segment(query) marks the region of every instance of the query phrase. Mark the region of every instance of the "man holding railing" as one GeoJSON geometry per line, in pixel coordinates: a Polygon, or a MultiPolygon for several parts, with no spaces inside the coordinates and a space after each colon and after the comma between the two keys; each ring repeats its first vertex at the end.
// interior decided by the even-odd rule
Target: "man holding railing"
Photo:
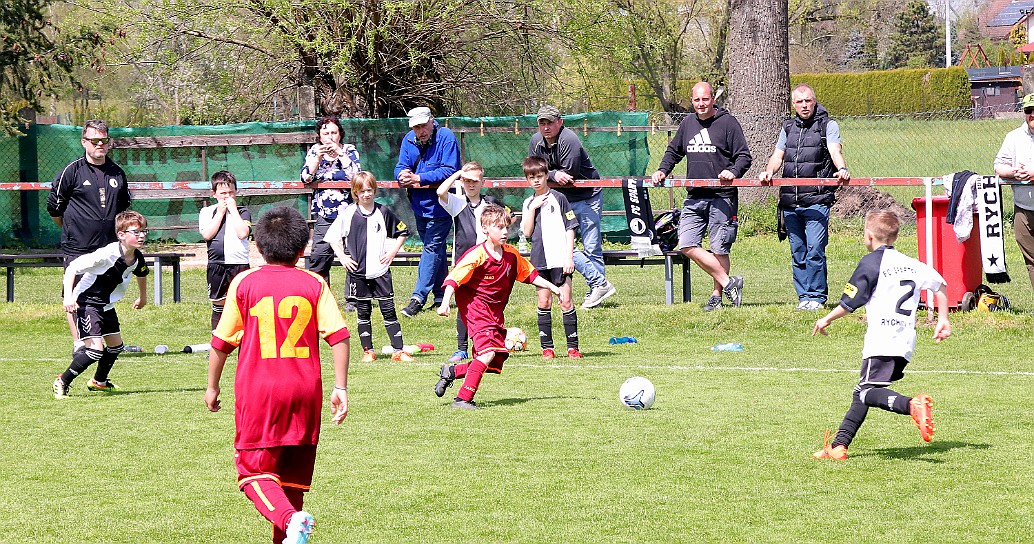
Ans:
{"type": "MultiPolygon", "coordinates": [[[[797,310],[816,311],[823,307],[828,297],[826,253],[830,209],[835,201],[836,186],[800,186],[788,185],[780,187],[778,210],[788,238],[791,252],[793,284],[799,299],[797,310]]],[[[816,100],[814,91],[808,84],[799,84],[790,93],[796,116],[784,122],[774,151],[765,169],[759,176],[759,181],[771,181],[776,171],[782,166],[785,178],[835,178],[846,182],[850,177],[842,151],[839,126],[816,100]]]]}
{"type": "Polygon", "coordinates": [[[1034,188],[1030,184],[1034,179],[1034,94],[1027,94],[1022,101],[1025,124],[1008,133],[994,161],[995,173],[1003,179],[1025,182],[1025,185],[1013,185],[1015,210],[1014,219],[1014,234],[1024,259],[1032,285],[1034,287],[1034,188]]]}
{"type": "MultiPolygon", "coordinates": [[[[122,168],[106,156],[110,148],[109,128],[103,120],[87,120],[82,130],[81,141],[85,154],[65,166],[54,179],[47,201],[47,209],[54,222],[61,228],[60,244],[65,267],[77,257],[94,251],[117,240],[115,228],[115,215],[130,208],[131,199],[125,174],[122,168]]],[[[74,343],[73,351],[83,346],[79,339],[73,313],[66,313],[74,343]]]]}
{"type": "MultiPolygon", "coordinates": [[[[725,108],[715,108],[713,89],[708,82],[699,82],[692,89],[693,114],[685,116],[652,177],[655,183],[662,182],[682,158],[687,159],[687,179],[716,179],[729,182],[745,174],[753,161],[739,122],[725,108]]],[[[680,217],[679,232],[679,250],[713,278],[714,289],[703,309],[708,312],[721,307],[723,292],[736,307],[741,305],[743,276],[730,276],[730,252],[737,233],[738,194],[736,187],[687,187],[687,194],[680,217]],[[703,249],[702,242],[706,230],[710,237],[710,251],[703,249]]]]}
{"type": "Polygon", "coordinates": [[[554,106],[544,105],[538,112],[537,121],[539,129],[529,142],[529,156],[540,157],[547,162],[549,181],[561,185],[556,189],[567,198],[577,219],[584,252],[576,248],[574,252],[574,267],[585,279],[589,288],[582,306],[585,310],[598,306],[607,298],[615,294],[617,289],[606,279],[603,256],[601,227],[603,204],[602,189],[598,187],[575,187],[576,180],[600,179],[600,175],[586,152],[577,134],[564,126],[560,110],[554,106]]]}
{"type": "Polygon", "coordinates": [[[406,134],[401,145],[399,160],[394,170],[395,177],[402,187],[406,188],[414,215],[418,233],[423,244],[416,283],[410,302],[400,312],[407,317],[412,317],[420,312],[432,292],[435,305],[439,305],[443,296],[443,285],[448,267],[447,252],[447,240],[452,224],[452,216],[439,204],[436,188],[461,167],[458,141],[451,130],[438,124],[429,108],[417,107],[408,112],[410,131],[406,134]]]}

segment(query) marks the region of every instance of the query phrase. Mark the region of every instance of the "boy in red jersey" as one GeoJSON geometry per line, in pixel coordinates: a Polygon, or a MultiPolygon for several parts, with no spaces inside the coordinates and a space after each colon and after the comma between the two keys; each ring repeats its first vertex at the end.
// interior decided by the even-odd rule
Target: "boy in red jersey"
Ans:
{"type": "Polygon", "coordinates": [[[314,525],[313,516],[302,510],[303,494],[311,485],[321,415],[322,387],[319,353],[319,337],[332,346],[335,380],[330,400],[334,423],[339,423],[348,415],[347,380],[350,335],[332,292],[318,274],[295,267],[309,239],[305,220],[294,208],[278,207],[263,215],[255,227],[255,243],[267,264],[238,274],[230,284],[222,318],[212,336],[205,403],[210,411],[220,411],[219,382],[228,353],[240,346],[235,381],[235,460],[240,488],[263,516],[273,523],[273,543],[294,544],[307,542],[314,525]]]}
{"type": "Polygon", "coordinates": [[[473,399],[485,371],[499,374],[509,353],[504,344],[505,334],[503,314],[515,281],[522,281],[550,291],[562,297],[560,288],[539,276],[534,267],[512,246],[504,243],[512,217],[503,207],[489,203],[481,213],[481,225],[487,240],[467,251],[444,282],[444,298],[437,311],[440,316],[449,316],[451,298],[455,292],[458,311],[471,336],[475,356],[471,362],[442,366],[439,379],[435,387],[435,394],[440,398],[456,378],[465,378],[452,404],[453,409],[477,409],[473,399]]]}

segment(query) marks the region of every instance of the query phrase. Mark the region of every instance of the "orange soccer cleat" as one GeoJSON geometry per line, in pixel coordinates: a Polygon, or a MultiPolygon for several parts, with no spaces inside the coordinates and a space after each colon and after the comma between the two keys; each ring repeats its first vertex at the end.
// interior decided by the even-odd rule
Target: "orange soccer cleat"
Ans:
{"type": "Polygon", "coordinates": [[[370,363],[376,360],[376,353],[371,349],[367,350],[364,350],[361,360],[362,363],[370,363]]]}
{"type": "Polygon", "coordinates": [[[391,359],[394,362],[414,362],[415,360],[410,354],[402,350],[398,350],[393,352],[391,359]]]}
{"type": "Polygon", "coordinates": [[[830,431],[827,429],[824,436],[824,444],[823,449],[819,450],[812,454],[812,457],[816,459],[830,459],[838,461],[843,461],[847,459],[847,447],[842,445],[836,446],[830,446],[830,431]]]}
{"type": "Polygon", "coordinates": [[[931,441],[935,431],[935,427],[932,418],[932,399],[927,393],[922,393],[914,397],[910,402],[910,413],[916,426],[919,429],[922,439],[927,442],[931,441]]]}

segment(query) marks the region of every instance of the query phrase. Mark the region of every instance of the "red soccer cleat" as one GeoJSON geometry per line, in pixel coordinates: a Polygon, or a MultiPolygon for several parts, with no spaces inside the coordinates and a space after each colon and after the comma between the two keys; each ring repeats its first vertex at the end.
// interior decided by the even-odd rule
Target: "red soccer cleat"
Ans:
{"type": "Polygon", "coordinates": [[[542,358],[545,360],[552,360],[556,358],[555,351],[551,348],[544,348],[542,354],[542,358]]]}
{"type": "Polygon", "coordinates": [[[582,359],[583,357],[582,353],[576,348],[572,348],[568,349],[568,357],[571,359],[582,359]]]}
{"type": "Polygon", "coordinates": [[[932,399],[927,393],[922,393],[914,397],[910,402],[910,413],[916,426],[919,430],[923,440],[929,443],[932,439],[935,431],[934,423],[932,419],[932,399]]]}

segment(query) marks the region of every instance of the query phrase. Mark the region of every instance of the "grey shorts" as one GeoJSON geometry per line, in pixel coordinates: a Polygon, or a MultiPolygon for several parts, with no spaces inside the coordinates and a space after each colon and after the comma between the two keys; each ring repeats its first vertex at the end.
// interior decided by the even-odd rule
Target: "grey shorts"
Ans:
{"type": "Polygon", "coordinates": [[[678,229],[679,237],[679,249],[701,247],[705,232],[709,233],[710,245],[710,251],[715,254],[722,255],[729,254],[733,243],[736,239],[738,224],[737,218],[738,206],[738,200],[722,197],[711,197],[709,198],[687,198],[684,202],[678,229]]]}

